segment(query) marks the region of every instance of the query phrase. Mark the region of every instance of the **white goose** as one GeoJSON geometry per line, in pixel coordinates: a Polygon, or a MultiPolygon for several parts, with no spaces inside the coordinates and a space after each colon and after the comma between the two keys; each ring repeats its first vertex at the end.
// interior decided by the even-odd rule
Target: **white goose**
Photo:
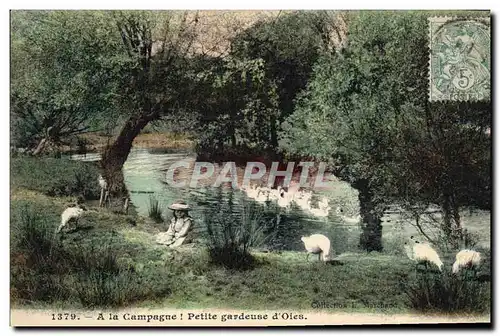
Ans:
{"type": "Polygon", "coordinates": [[[102,175],[99,175],[98,179],[98,183],[100,187],[101,191],[100,196],[99,206],[101,207],[105,205],[110,201],[109,198],[109,191],[108,187],[109,187],[107,182],[102,175]]]}
{"type": "Polygon", "coordinates": [[[428,264],[432,264],[438,267],[439,270],[442,271],[443,263],[440,258],[436,250],[431,247],[428,243],[417,241],[412,235],[410,238],[410,243],[405,242],[404,248],[407,255],[409,259],[416,262],[416,265],[420,264],[424,264],[427,270],[428,264]]]}
{"type": "Polygon", "coordinates": [[[312,193],[310,192],[300,191],[297,198],[294,200],[297,205],[302,209],[306,211],[310,209],[310,204],[312,196],[312,193]]]}
{"type": "Polygon", "coordinates": [[[481,253],[473,250],[465,249],[460,251],[456,254],[456,258],[454,263],[452,267],[452,273],[457,274],[461,269],[465,269],[470,268],[474,270],[480,265],[482,258],[481,253]]]}
{"type": "Polygon", "coordinates": [[[285,191],[282,187],[278,187],[278,197],[277,202],[280,207],[284,207],[286,208],[290,206],[293,199],[293,193],[292,193],[289,191],[285,191]]]}
{"type": "Polygon", "coordinates": [[[251,186],[247,187],[246,187],[243,189],[248,197],[254,199],[256,199],[258,195],[259,191],[257,187],[251,186]]]}
{"type": "Polygon", "coordinates": [[[265,187],[260,187],[256,189],[258,189],[257,196],[255,199],[256,201],[260,203],[265,203],[267,200],[268,202],[270,192],[269,188],[265,187]]]}
{"type": "Polygon", "coordinates": [[[328,202],[327,198],[325,203],[325,198],[324,198],[318,203],[319,207],[320,208],[313,208],[309,210],[314,216],[319,217],[327,217],[331,208],[328,204],[328,202]]]}
{"type": "Polygon", "coordinates": [[[268,192],[270,202],[271,201],[277,201],[281,198],[280,195],[280,190],[278,189],[270,189],[268,192]]]}
{"type": "Polygon", "coordinates": [[[317,254],[320,261],[327,261],[331,259],[330,253],[331,247],[330,240],[325,236],[321,234],[314,234],[308,237],[306,236],[302,236],[301,239],[307,252],[308,252],[307,257],[307,261],[309,258],[309,253],[317,254]]]}

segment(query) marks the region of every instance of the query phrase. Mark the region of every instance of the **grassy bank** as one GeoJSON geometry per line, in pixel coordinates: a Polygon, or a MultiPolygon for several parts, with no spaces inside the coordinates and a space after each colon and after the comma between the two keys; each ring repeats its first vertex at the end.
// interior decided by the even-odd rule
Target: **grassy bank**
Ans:
{"type": "MultiPolygon", "coordinates": [[[[153,132],[149,133],[141,133],[134,139],[133,146],[137,148],[142,148],[168,150],[168,149],[175,150],[188,150],[192,149],[194,145],[187,135],[180,134],[176,134],[165,132],[161,133],[157,132],[153,132]]],[[[101,152],[114,138],[97,133],[88,133],[81,136],[82,140],[81,140],[87,152],[101,152]]],[[[76,148],[67,147],[63,150],[68,151],[75,150],[76,148]]]]}
{"type": "MultiPolygon", "coordinates": [[[[304,252],[266,253],[251,251],[256,261],[252,268],[237,271],[214,265],[203,245],[188,245],[175,250],[168,249],[155,243],[155,234],[164,229],[162,225],[131,215],[118,214],[97,207],[93,201],[88,201],[89,209],[80,222],[78,230],[54,236],[54,230],[59,225],[61,211],[81,192],[76,188],[55,188],[59,193],[54,193],[51,185],[74,184],[78,176],[61,174],[48,181],[48,175],[56,164],[63,171],[85,171],[90,176],[83,189],[93,190],[95,167],[92,163],[72,162],[62,159],[37,159],[20,157],[12,160],[11,211],[11,296],[13,306],[86,308],[103,307],[160,307],[183,308],[286,309],[376,312],[407,312],[416,309],[415,297],[409,295],[415,291],[426,295],[433,285],[428,283],[421,289],[421,275],[404,255],[375,253],[342,253],[336,263],[324,265],[311,258],[307,261],[304,252]]],[[[471,300],[466,291],[451,291],[463,282],[440,288],[440,293],[430,292],[430,295],[459,295],[468,299],[464,306],[468,310],[484,313],[489,309],[490,283],[474,281],[475,295],[471,300]]],[[[441,279],[437,275],[430,273],[431,279],[441,279]]]]}

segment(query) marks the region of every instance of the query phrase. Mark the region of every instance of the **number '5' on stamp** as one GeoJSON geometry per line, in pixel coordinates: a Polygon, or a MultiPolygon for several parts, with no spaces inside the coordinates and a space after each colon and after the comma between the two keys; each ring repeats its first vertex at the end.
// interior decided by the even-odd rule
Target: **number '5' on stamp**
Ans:
{"type": "Polygon", "coordinates": [[[429,101],[490,101],[491,77],[490,72],[491,66],[490,17],[463,18],[441,17],[430,17],[429,22],[430,40],[429,101]]]}

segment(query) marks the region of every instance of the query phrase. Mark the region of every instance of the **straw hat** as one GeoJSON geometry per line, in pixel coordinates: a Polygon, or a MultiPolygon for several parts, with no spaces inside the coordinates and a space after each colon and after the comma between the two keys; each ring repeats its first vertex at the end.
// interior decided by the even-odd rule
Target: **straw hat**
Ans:
{"type": "Polygon", "coordinates": [[[187,204],[182,200],[178,200],[169,206],[168,208],[172,210],[186,210],[186,211],[190,209],[189,205],[187,204]]]}

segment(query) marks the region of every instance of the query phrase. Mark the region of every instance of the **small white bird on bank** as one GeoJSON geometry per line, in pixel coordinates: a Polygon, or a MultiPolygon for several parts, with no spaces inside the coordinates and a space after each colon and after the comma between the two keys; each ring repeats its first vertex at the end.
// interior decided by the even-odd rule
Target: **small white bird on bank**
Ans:
{"type": "Polygon", "coordinates": [[[480,263],[482,258],[481,253],[473,250],[467,249],[459,251],[456,255],[455,261],[452,267],[452,273],[457,274],[461,269],[468,268],[473,268],[478,267],[480,263]]]}
{"type": "Polygon", "coordinates": [[[56,233],[60,232],[63,228],[71,222],[74,222],[76,228],[79,219],[83,214],[85,210],[85,208],[81,206],[76,206],[72,207],[69,207],[65,209],[61,215],[61,223],[59,227],[57,228],[56,233]]]}
{"type": "Polygon", "coordinates": [[[99,175],[98,179],[98,183],[100,187],[101,191],[99,205],[101,207],[106,204],[109,200],[109,191],[108,187],[109,187],[107,182],[102,175],[99,175]]]}
{"type": "Polygon", "coordinates": [[[103,189],[107,189],[107,183],[105,179],[104,179],[102,175],[99,175],[98,180],[99,186],[103,189]]]}
{"type": "Polygon", "coordinates": [[[302,236],[301,239],[304,244],[305,248],[308,253],[307,256],[307,261],[309,257],[309,253],[314,254],[318,254],[318,259],[324,261],[330,260],[330,251],[331,247],[330,240],[325,236],[321,234],[314,234],[308,237],[306,236],[302,236]]]}
{"type": "Polygon", "coordinates": [[[412,245],[405,241],[405,250],[407,255],[409,259],[414,261],[418,264],[423,263],[427,266],[428,263],[432,264],[438,267],[439,270],[442,271],[443,263],[440,258],[438,254],[430,245],[426,243],[420,242],[416,240],[411,235],[412,245]]]}

